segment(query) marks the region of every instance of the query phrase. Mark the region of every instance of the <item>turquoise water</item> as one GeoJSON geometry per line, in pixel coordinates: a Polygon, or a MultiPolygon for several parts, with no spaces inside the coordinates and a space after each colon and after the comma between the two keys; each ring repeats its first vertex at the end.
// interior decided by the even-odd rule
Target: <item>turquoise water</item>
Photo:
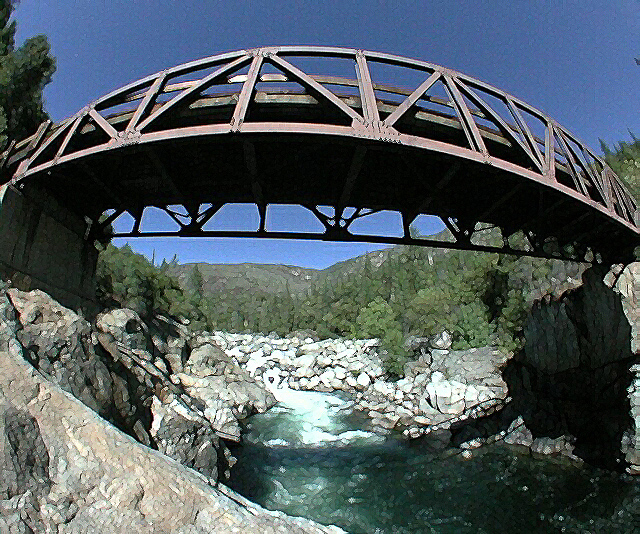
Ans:
{"type": "Polygon", "coordinates": [[[316,411],[298,412],[286,403],[273,412],[251,418],[246,442],[232,452],[238,459],[228,485],[243,495],[267,508],[309,518],[325,524],[335,524],[352,533],[468,533],[588,532],[619,533],[640,532],[640,482],[630,477],[548,459],[535,459],[499,444],[478,448],[468,460],[446,445],[446,436],[434,436],[409,442],[392,435],[384,437],[366,431],[366,420],[346,410],[344,405],[319,402],[327,397],[314,397],[316,411]],[[319,421],[322,427],[319,434],[313,421],[319,421]]]}

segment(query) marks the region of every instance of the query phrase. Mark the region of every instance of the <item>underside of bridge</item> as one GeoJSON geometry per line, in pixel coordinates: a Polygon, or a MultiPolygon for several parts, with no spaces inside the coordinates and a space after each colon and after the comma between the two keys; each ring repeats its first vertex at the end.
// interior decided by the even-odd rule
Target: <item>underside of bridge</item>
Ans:
{"type": "Polygon", "coordinates": [[[42,198],[53,198],[59,207],[85,223],[84,241],[102,237],[120,216],[130,216],[134,223],[120,236],[250,236],[414,244],[572,259],[625,260],[638,243],[638,214],[635,200],[601,158],[549,117],[518,99],[480,81],[439,66],[395,56],[348,49],[309,47],[272,47],[222,54],[162,71],[110,93],[59,124],[46,123],[29,139],[12,144],[0,159],[3,184],[15,193],[42,205],[42,198]],[[266,223],[267,206],[278,204],[303,206],[316,216],[324,232],[269,232],[266,223]],[[255,203],[261,220],[254,231],[216,230],[214,215],[228,203],[255,203]],[[386,210],[401,214],[403,230],[397,237],[355,234],[349,230],[354,220],[386,210]],[[408,227],[420,215],[439,216],[454,236],[446,240],[412,238],[408,227]],[[145,229],[144,210],[159,207],[174,223],[165,229],[145,229]]]}

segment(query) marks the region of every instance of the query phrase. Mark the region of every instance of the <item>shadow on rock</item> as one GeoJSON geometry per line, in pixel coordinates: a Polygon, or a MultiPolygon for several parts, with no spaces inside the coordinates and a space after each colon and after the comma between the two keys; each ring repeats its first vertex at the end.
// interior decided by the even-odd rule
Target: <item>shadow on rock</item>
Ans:
{"type": "Polygon", "coordinates": [[[638,359],[631,349],[632,329],[625,315],[620,295],[602,282],[605,273],[593,267],[583,273],[583,285],[564,294],[558,299],[546,298],[535,303],[527,319],[524,330],[525,347],[505,364],[502,375],[508,386],[510,401],[502,410],[469,423],[452,427],[452,443],[459,445],[476,440],[482,441],[491,436],[502,436],[507,443],[525,446],[532,452],[545,455],[560,454],[580,459],[594,466],[622,471],[626,465],[621,445],[624,436],[633,426],[627,389],[632,381],[631,367],[638,359]]]}

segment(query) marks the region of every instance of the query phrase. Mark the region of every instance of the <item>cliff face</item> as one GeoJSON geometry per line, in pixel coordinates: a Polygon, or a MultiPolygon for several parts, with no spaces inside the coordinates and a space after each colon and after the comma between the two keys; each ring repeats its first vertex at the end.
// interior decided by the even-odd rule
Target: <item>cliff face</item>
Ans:
{"type": "MultiPolygon", "coordinates": [[[[631,327],[631,351],[636,357],[640,353],[640,263],[636,262],[625,267],[615,282],[612,277],[608,282],[620,296],[624,313],[631,327]]],[[[625,454],[625,458],[629,465],[628,471],[633,474],[640,475],[640,365],[637,357],[630,369],[631,383],[627,389],[630,406],[630,413],[632,420],[632,425],[623,437],[622,449],[625,454]]]]}
{"type": "Polygon", "coordinates": [[[109,424],[81,402],[42,377],[27,361],[5,352],[0,352],[0,456],[3,468],[0,483],[0,531],[10,533],[46,532],[85,533],[93,532],[110,533],[129,532],[191,534],[215,532],[284,532],[299,533],[340,532],[340,529],[322,527],[311,522],[274,513],[253,505],[229,490],[211,487],[206,478],[163,455],[146,447],[109,424]]]}
{"type": "MultiPolygon", "coordinates": [[[[635,424],[631,414],[628,388],[632,381],[632,365],[638,361],[637,291],[639,264],[632,264],[623,271],[620,265],[606,274],[593,268],[583,273],[583,286],[567,292],[557,299],[546,299],[536,303],[530,313],[525,328],[525,348],[510,361],[503,372],[512,400],[511,408],[530,432],[524,443],[531,446],[536,439],[552,440],[563,440],[569,453],[593,464],[618,469],[625,465],[625,446],[620,443],[628,443],[635,424]]],[[[635,470],[631,456],[627,454],[626,460],[631,462],[630,471],[635,470]]]]}
{"type": "Polygon", "coordinates": [[[259,509],[217,483],[234,460],[223,441],[239,439],[238,419],[274,405],[274,397],[226,356],[210,339],[190,337],[180,324],[159,316],[146,326],[132,310],[114,310],[100,314],[93,325],[38,290],[30,293],[0,287],[0,440],[0,532],[228,532],[235,531],[330,532],[322,526],[259,509]]]}

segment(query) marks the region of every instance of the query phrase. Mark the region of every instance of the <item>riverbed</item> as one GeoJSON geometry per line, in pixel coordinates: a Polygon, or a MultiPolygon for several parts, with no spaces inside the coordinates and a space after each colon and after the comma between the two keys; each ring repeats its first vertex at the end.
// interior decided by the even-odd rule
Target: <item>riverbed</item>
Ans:
{"type": "Polygon", "coordinates": [[[460,533],[593,532],[621,533],[640,532],[640,482],[629,476],[600,470],[553,458],[534,458],[501,443],[484,446],[473,451],[470,458],[464,457],[459,449],[449,447],[446,433],[408,441],[395,433],[376,433],[364,415],[352,411],[348,399],[325,393],[288,391],[279,392],[279,404],[268,412],[249,419],[243,444],[232,451],[238,460],[228,485],[251,500],[267,508],[339,526],[352,533],[460,533]]]}

